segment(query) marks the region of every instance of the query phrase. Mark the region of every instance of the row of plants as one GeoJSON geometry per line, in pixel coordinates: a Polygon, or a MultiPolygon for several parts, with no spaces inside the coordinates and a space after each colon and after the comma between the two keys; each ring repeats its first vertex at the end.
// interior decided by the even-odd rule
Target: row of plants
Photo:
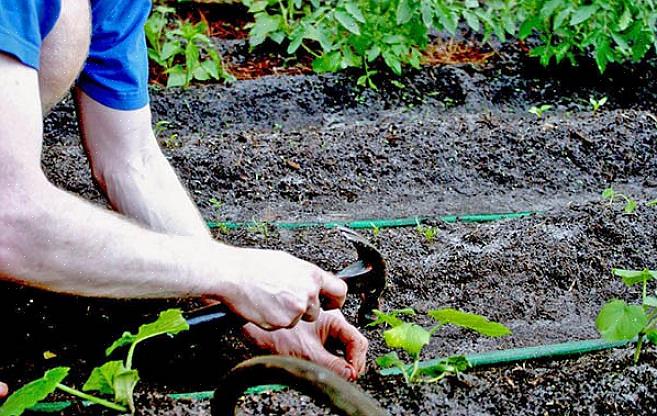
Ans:
{"type": "MultiPolygon", "coordinates": [[[[566,60],[575,65],[582,56],[593,58],[602,74],[610,63],[639,62],[645,58],[651,49],[657,49],[657,2],[650,0],[489,0],[242,0],[255,20],[248,25],[250,46],[255,48],[267,42],[281,45],[288,55],[294,56],[300,52],[314,56],[312,67],[317,73],[334,72],[356,67],[361,73],[357,84],[377,88],[371,77],[382,71],[389,71],[400,76],[405,66],[419,68],[422,63],[422,54],[437,33],[455,37],[464,28],[480,36],[483,43],[495,39],[504,42],[510,39],[529,40],[532,46],[529,54],[545,65],[566,60]]],[[[207,36],[207,24],[202,22],[194,24],[174,18],[174,9],[161,5],[155,8],[146,26],[150,59],[168,75],[167,86],[186,86],[193,80],[233,80],[232,76],[225,69],[219,55],[207,36]]]]}

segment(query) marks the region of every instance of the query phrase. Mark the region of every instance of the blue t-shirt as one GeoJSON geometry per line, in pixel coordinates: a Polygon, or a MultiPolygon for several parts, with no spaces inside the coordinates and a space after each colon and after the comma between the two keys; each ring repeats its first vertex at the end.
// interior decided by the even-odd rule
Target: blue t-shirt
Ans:
{"type": "MultiPolygon", "coordinates": [[[[144,31],[144,25],[151,8],[151,0],[91,0],[92,24],[91,43],[88,57],[77,84],[84,92],[97,101],[109,107],[121,110],[131,110],[140,108],[148,104],[148,62],[144,31]]],[[[42,42],[55,25],[61,11],[61,0],[0,0],[0,51],[12,55],[26,65],[39,70],[40,49],[42,42]]]]}

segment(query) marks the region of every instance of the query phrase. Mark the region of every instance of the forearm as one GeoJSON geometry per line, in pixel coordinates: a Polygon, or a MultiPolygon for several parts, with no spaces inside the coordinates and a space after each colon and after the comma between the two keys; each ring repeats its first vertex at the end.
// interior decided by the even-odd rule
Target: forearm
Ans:
{"type": "Polygon", "coordinates": [[[10,194],[13,198],[4,207],[0,216],[0,275],[32,285],[54,291],[89,296],[120,298],[152,298],[212,295],[220,298],[239,268],[237,252],[241,249],[225,246],[206,238],[168,235],[147,230],[112,213],[94,206],[47,183],[42,183],[36,186],[21,187],[10,194]]]}
{"type": "Polygon", "coordinates": [[[180,182],[173,169],[162,153],[155,139],[151,126],[151,115],[149,107],[132,111],[120,111],[111,109],[100,104],[78,90],[76,98],[85,146],[90,159],[94,176],[115,209],[119,212],[134,219],[152,230],[178,235],[209,236],[209,231],[197,208],[180,182]]]}

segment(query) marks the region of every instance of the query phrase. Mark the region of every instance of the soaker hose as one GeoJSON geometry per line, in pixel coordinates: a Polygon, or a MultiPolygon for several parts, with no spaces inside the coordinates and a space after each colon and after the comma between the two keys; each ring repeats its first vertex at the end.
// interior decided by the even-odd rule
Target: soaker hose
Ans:
{"type": "Polygon", "coordinates": [[[355,229],[373,229],[414,226],[432,221],[441,221],[445,223],[484,223],[524,217],[541,213],[538,211],[523,211],[519,212],[497,213],[462,214],[448,215],[434,217],[428,216],[417,216],[397,218],[336,221],[281,222],[277,221],[271,222],[260,222],[256,221],[238,222],[226,222],[206,221],[209,228],[221,228],[234,229],[254,227],[264,224],[270,225],[279,229],[284,229],[329,228],[334,228],[340,226],[355,229]]]}
{"type": "MultiPolygon", "coordinates": [[[[537,346],[510,349],[465,355],[470,368],[500,365],[523,361],[542,359],[555,359],[563,357],[579,355],[622,347],[634,342],[634,340],[618,341],[611,342],[600,339],[588,339],[590,340],[575,341],[537,346]]],[[[436,365],[445,360],[445,358],[438,358],[424,361],[419,364],[420,368],[429,368],[436,365]]],[[[402,374],[400,368],[387,368],[381,370],[379,373],[385,376],[402,374]]]]}

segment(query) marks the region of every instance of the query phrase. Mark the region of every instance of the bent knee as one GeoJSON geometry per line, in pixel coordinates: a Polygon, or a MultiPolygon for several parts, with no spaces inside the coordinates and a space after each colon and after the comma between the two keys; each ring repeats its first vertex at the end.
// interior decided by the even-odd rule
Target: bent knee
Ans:
{"type": "Polygon", "coordinates": [[[62,99],[71,87],[81,70],[88,55],[90,40],[91,17],[88,0],[61,0],[61,10],[60,15],[54,27],[42,43],[39,74],[40,92],[44,114],[53,106],[62,99]]]}

